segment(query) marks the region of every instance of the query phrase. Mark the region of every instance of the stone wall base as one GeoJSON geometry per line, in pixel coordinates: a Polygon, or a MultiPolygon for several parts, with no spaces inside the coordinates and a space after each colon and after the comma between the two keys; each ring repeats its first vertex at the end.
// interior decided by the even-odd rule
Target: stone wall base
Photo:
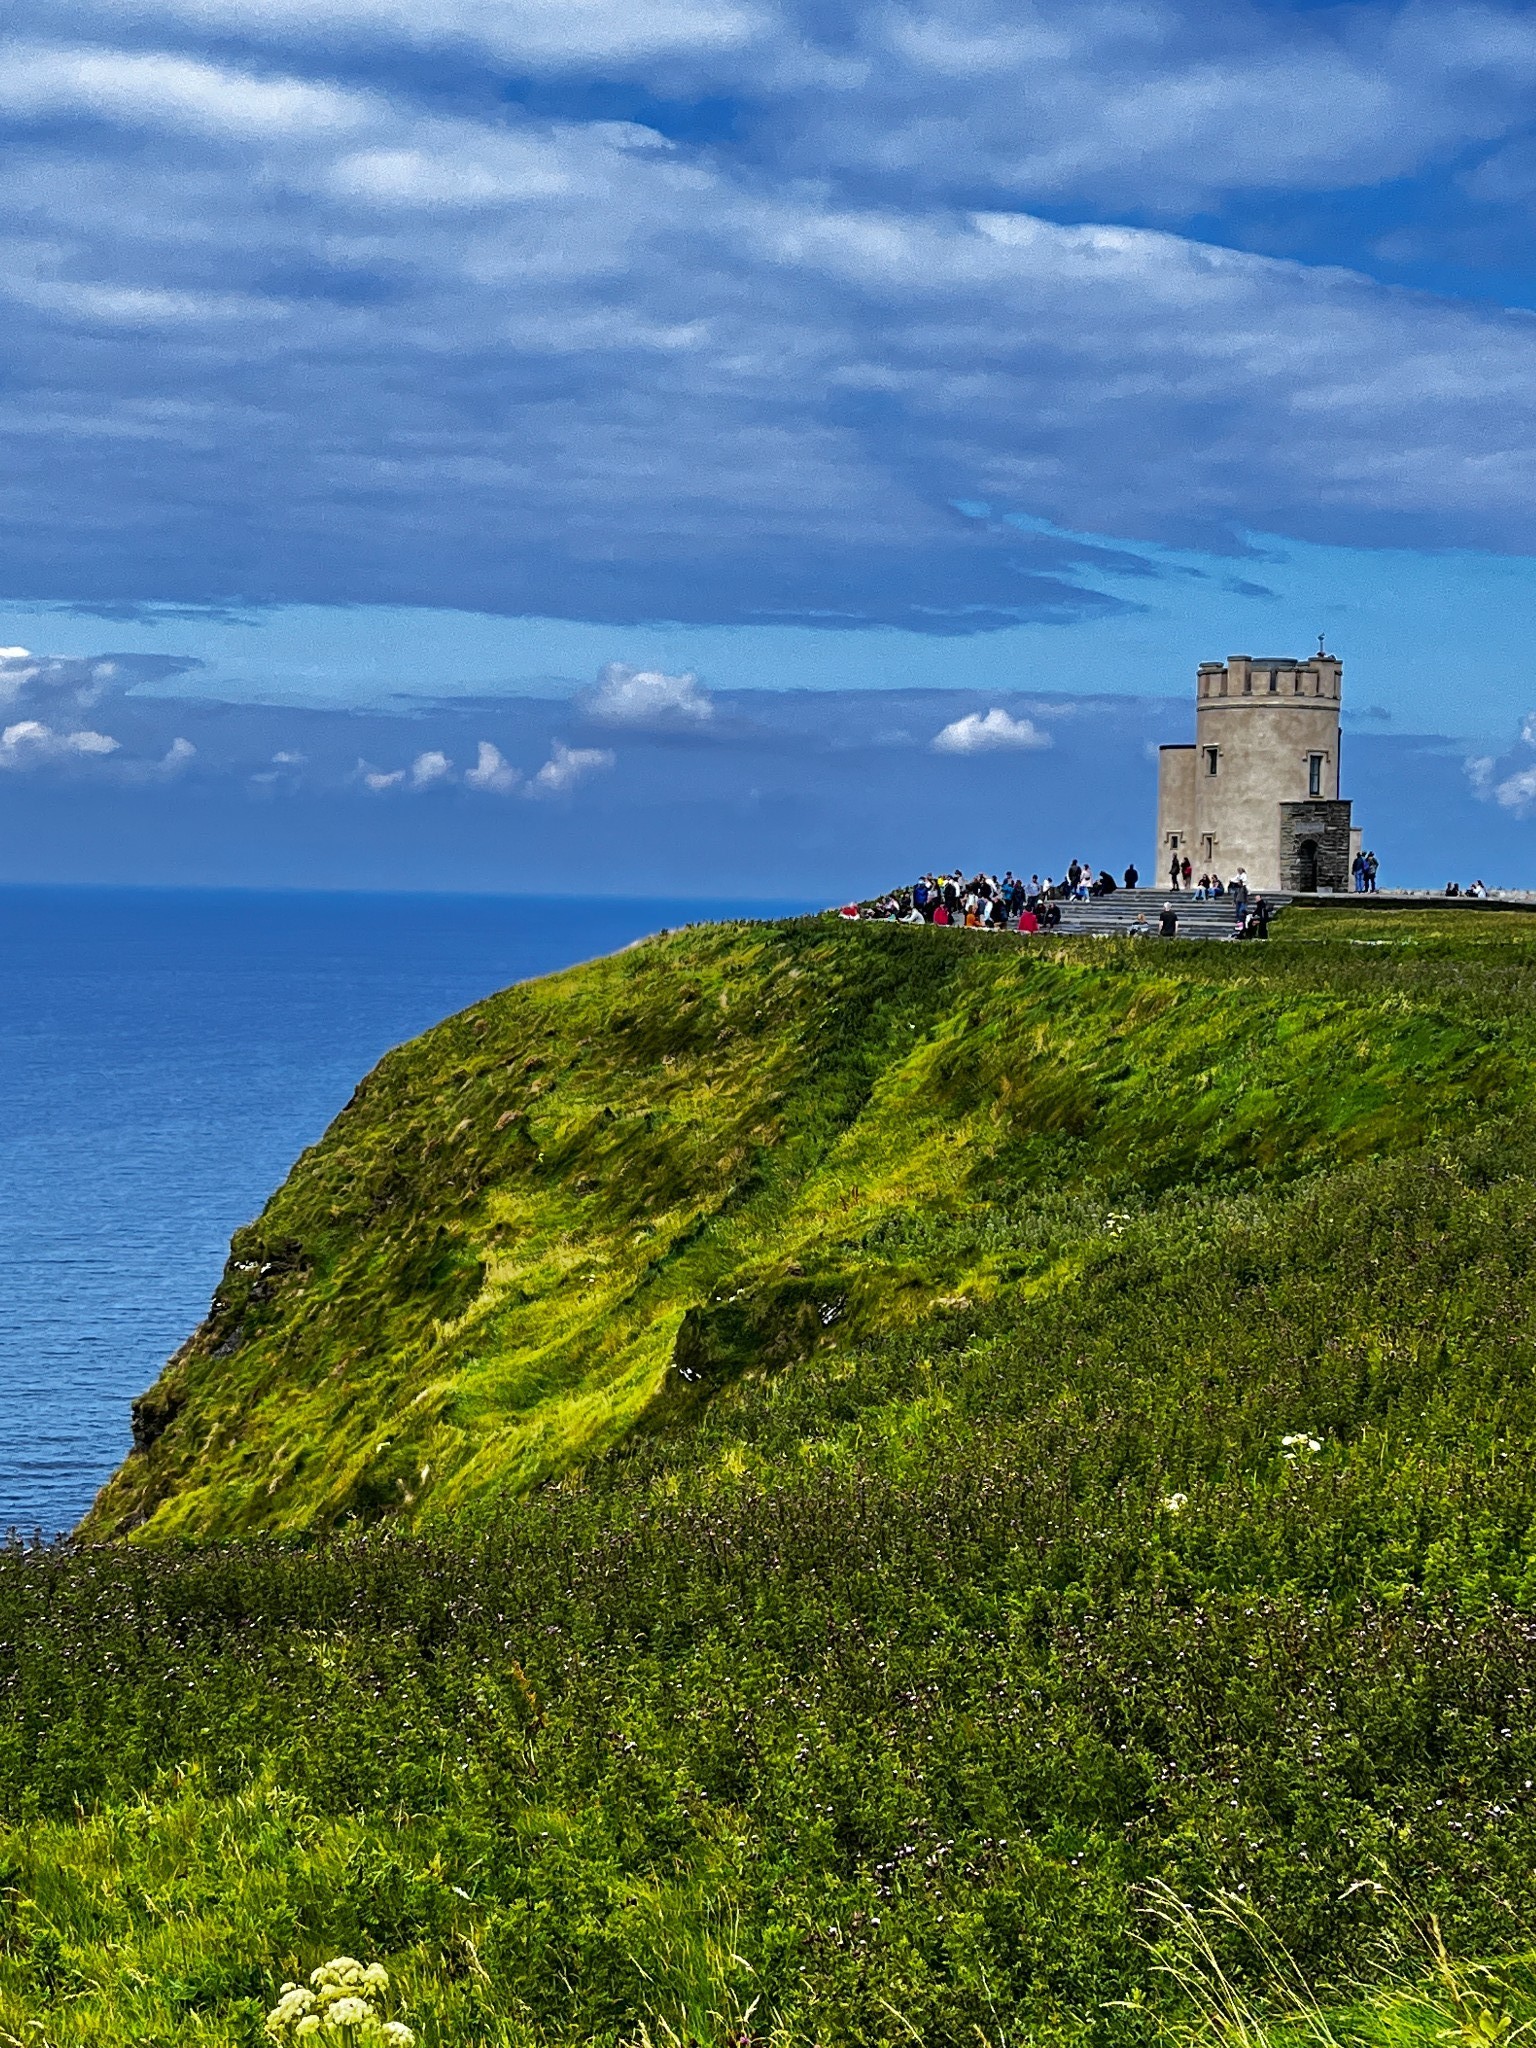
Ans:
{"type": "Polygon", "coordinates": [[[1316,799],[1280,803],[1280,886],[1283,891],[1304,894],[1320,889],[1347,892],[1351,887],[1352,829],[1351,804],[1348,800],[1316,799]]]}

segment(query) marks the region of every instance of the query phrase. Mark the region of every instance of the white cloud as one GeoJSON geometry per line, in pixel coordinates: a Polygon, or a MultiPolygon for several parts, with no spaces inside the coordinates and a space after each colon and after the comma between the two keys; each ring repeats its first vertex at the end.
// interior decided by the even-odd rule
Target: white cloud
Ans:
{"type": "Polygon", "coordinates": [[[332,134],[349,132],[377,113],[378,103],[370,96],[289,76],[272,76],[221,66],[175,52],[144,52],[111,47],[12,42],[0,71],[0,111],[19,117],[90,116],[135,126],[188,129],[205,135],[253,140],[275,136],[332,134]]]}
{"type": "Polygon", "coordinates": [[[117,664],[106,660],[38,656],[21,647],[0,649],[0,705],[65,703],[77,709],[93,705],[120,686],[122,680],[117,664]]]}
{"type": "Polygon", "coordinates": [[[366,760],[359,759],[354,774],[368,790],[377,793],[408,786],[413,790],[422,790],[453,780],[452,761],[443,751],[433,749],[423,751],[414,758],[409,769],[383,770],[372,767],[366,760]]]}
{"type": "Polygon", "coordinates": [[[696,674],[690,672],[674,675],[657,670],[640,670],[620,662],[610,662],[600,670],[596,688],[581,700],[586,715],[597,722],[634,727],[702,725],[714,716],[713,700],[699,687],[696,674]]]}
{"type": "Polygon", "coordinates": [[[411,765],[411,783],[413,788],[422,789],[450,778],[452,767],[450,759],[441,751],[429,750],[419,754],[411,765]]]}
{"type": "Polygon", "coordinates": [[[90,729],[62,733],[37,720],[25,720],[8,725],[0,734],[0,767],[29,767],[50,761],[100,757],[116,752],[120,744],[115,738],[90,729]]]}
{"type": "Polygon", "coordinates": [[[1536,68],[1536,26],[1522,9],[1409,2],[1361,10],[1349,24],[1339,10],[1229,8],[1217,14],[1188,0],[1112,0],[1086,7],[1078,0],[928,0],[928,4],[868,5],[854,9],[848,44],[866,60],[856,113],[845,90],[809,96],[787,144],[804,168],[851,170],[957,196],[984,186],[1058,204],[1068,197],[1147,208],[1196,207],[1222,194],[1285,189],[1311,192],[1372,184],[1454,159],[1469,145],[1520,132],[1536,68]]]}
{"type": "Polygon", "coordinates": [[[470,788],[486,792],[505,793],[515,789],[521,779],[520,771],[508,763],[494,743],[482,740],[478,744],[478,754],[475,766],[465,771],[464,782],[470,788]]]}
{"type": "Polygon", "coordinates": [[[579,782],[592,773],[613,768],[617,757],[610,749],[573,749],[558,739],[552,743],[551,756],[537,772],[529,786],[530,793],[562,793],[576,786],[579,782]]]}
{"type": "MultiPolygon", "coordinates": [[[[118,780],[136,784],[164,783],[175,780],[187,769],[197,753],[196,747],[187,739],[179,737],[173,740],[163,755],[157,759],[125,759],[114,765],[118,780]]],[[[261,778],[253,777],[258,783],[261,778]]]]}
{"type": "Polygon", "coordinates": [[[1536,769],[1525,769],[1498,783],[1493,792],[1496,801],[1502,807],[1513,810],[1523,815],[1536,798],[1536,769]]]}
{"type": "Polygon", "coordinates": [[[1051,746],[1050,736],[1026,718],[1016,718],[1000,708],[992,708],[984,715],[972,713],[944,727],[930,743],[935,751],[964,754],[999,749],[1039,749],[1051,746]]]}
{"type": "MultiPolygon", "coordinates": [[[[131,0],[133,14],[188,23],[217,32],[329,44],[342,41],[480,50],[524,70],[548,70],[715,58],[737,52],[763,32],[772,18],[769,10],[730,0],[539,0],[369,0],[131,0]]],[[[110,16],[129,11],[125,0],[98,0],[98,10],[110,16]]]]}

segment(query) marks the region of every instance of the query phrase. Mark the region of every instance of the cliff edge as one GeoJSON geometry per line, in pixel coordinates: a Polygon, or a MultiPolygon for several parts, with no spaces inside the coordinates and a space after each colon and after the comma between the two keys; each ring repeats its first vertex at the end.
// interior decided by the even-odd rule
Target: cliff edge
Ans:
{"type": "Polygon", "coordinates": [[[1180,1200],[1208,1204],[1420,1148],[1445,1126],[1529,1112],[1534,1066],[1524,1002],[1492,1021],[1474,975],[1434,960],[1433,916],[1362,948],[1345,912],[1296,912],[1268,948],[1039,943],[995,935],[803,921],[695,927],[486,999],[385,1058],[252,1224],[238,1232],[207,1318],[134,1407],[134,1450],[91,1508],[82,1535],[217,1538],[484,1510],[642,1432],[676,1428],[726,1388],[748,1413],[753,1387],[820,1352],[859,1354],[965,1324],[1019,1322],[1041,1300],[1083,1283],[1156,1213],[1176,1244],[1180,1200]]]}

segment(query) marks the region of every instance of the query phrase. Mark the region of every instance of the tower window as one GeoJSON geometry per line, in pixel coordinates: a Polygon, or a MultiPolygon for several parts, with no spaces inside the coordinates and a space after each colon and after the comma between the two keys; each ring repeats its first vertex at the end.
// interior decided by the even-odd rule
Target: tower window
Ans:
{"type": "Polygon", "coordinates": [[[1323,792],[1323,775],[1325,756],[1314,752],[1308,758],[1308,794],[1312,797],[1320,797],[1323,792]]]}
{"type": "Polygon", "coordinates": [[[1207,746],[1204,750],[1206,761],[1206,771],[1209,776],[1215,776],[1218,772],[1219,748],[1215,746],[1207,746]]]}
{"type": "Polygon", "coordinates": [[[1278,689],[1278,676],[1276,671],[1270,670],[1268,678],[1268,689],[1271,694],[1277,693],[1278,689]]]}

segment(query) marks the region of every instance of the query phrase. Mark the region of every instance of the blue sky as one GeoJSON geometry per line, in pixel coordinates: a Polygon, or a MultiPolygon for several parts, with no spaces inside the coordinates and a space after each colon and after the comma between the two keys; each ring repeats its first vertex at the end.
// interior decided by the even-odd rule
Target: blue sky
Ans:
{"type": "Polygon", "coordinates": [[[0,381],[0,637],[21,650],[0,673],[17,738],[0,743],[0,876],[349,880],[515,887],[579,858],[585,888],[696,861],[681,824],[707,728],[716,832],[738,837],[721,875],[746,893],[838,886],[868,859],[970,859],[918,837],[1068,832],[1073,813],[1133,849],[1146,837],[1147,743],[1179,719],[1199,658],[1337,647],[1376,837],[1420,880],[1473,863],[1533,882],[1536,560],[1536,14],[1500,5],[1158,5],[1155,0],[853,0],[70,0],[12,0],[0,73],[5,378],[0,381]],[[939,749],[936,735],[995,706],[1046,737],[939,749]],[[772,753],[783,808],[764,826],[762,760],[772,753]],[[919,693],[917,724],[889,712],[893,692],[919,693]]]}

